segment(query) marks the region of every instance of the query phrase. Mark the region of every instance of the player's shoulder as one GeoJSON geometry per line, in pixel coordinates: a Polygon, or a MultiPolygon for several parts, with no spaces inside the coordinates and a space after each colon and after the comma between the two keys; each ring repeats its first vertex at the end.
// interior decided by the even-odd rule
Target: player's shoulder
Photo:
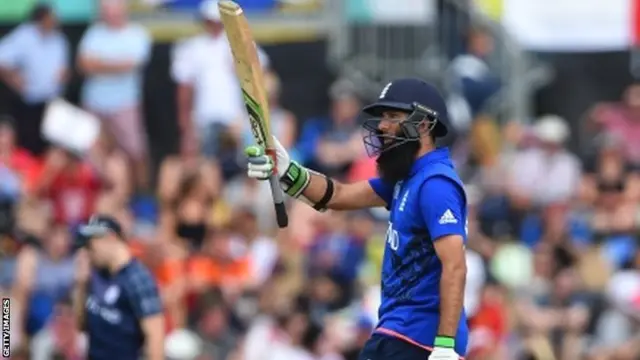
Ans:
{"type": "Polygon", "coordinates": [[[465,197],[464,193],[464,189],[460,182],[456,179],[442,174],[437,174],[423,178],[419,186],[422,193],[429,194],[450,194],[450,196],[461,197],[461,198],[465,197]]]}
{"type": "Polygon", "coordinates": [[[154,281],[154,278],[150,270],[142,263],[139,260],[135,259],[130,262],[126,267],[123,273],[125,281],[129,283],[134,283],[148,281],[154,281]]]}

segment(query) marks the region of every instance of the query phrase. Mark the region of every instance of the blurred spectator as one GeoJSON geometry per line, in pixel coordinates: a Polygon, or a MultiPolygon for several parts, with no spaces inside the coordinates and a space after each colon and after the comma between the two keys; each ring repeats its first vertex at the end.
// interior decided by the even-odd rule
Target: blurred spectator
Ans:
{"type": "Polygon", "coordinates": [[[640,251],[636,251],[635,255],[625,268],[612,275],[606,290],[606,296],[611,307],[602,314],[601,320],[596,329],[596,346],[594,346],[594,353],[614,353],[620,358],[631,358],[640,356],[640,339],[637,335],[640,331],[640,251]]]}
{"type": "Polygon", "coordinates": [[[55,305],[67,295],[73,284],[74,274],[74,263],[71,254],[71,241],[68,227],[64,224],[56,224],[51,228],[50,233],[41,238],[28,234],[24,237],[28,245],[21,250],[18,256],[15,273],[15,282],[12,291],[13,298],[20,307],[20,311],[15,314],[23,320],[27,336],[33,336],[42,330],[54,312],[55,305]]]}
{"type": "Polygon", "coordinates": [[[196,324],[196,328],[203,341],[202,358],[204,360],[228,359],[228,357],[236,347],[239,335],[230,327],[228,310],[225,305],[221,300],[211,296],[203,296],[200,307],[197,311],[198,314],[196,324]]]}
{"type": "Polygon", "coordinates": [[[0,77],[15,91],[20,95],[20,103],[16,105],[13,114],[16,120],[18,144],[35,155],[39,155],[46,150],[46,142],[41,136],[40,130],[46,103],[62,94],[69,75],[69,45],[65,36],[59,31],[56,15],[49,5],[39,4],[32,11],[30,21],[17,27],[0,41],[0,77]]]}
{"type": "Polygon", "coordinates": [[[279,250],[276,241],[260,231],[258,225],[256,212],[247,208],[237,210],[234,214],[234,230],[238,237],[239,242],[247,245],[251,263],[251,287],[260,287],[270,278],[275,270],[279,256],[279,250]]]}
{"type": "Polygon", "coordinates": [[[468,350],[468,357],[474,359],[503,359],[507,358],[505,351],[508,334],[508,309],[506,308],[508,304],[505,294],[505,289],[494,283],[490,283],[480,290],[478,302],[477,306],[469,321],[470,335],[470,340],[468,350]]]}
{"type": "Polygon", "coordinates": [[[161,206],[161,221],[160,225],[165,234],[169,235],[169,241],[179,240],[191,251],[196,251],[200,249],[208,231],[213,224],[214,205],[219,195],[221,185],[220,172],[215,163],[195,157],[185,158],[172,157],[165,160],[160,169],[158,189],[158,196],[161,206]]]}
{"type": "MultiPolygon", "coordinates": [[[[578,158],[563,146],[569,135],[568,126],[563,119],[555,116],[546,116],[538,120],[533,129],[533,138],[530,145],[519,150],[505,159],[505,173],[504,178],[497,181],[505,181],[503,185],[508,195],[508,216],[505,212],[506,208],[499,210],[500,195],[494,199],[493,211],[497,211],[493,216],[508,217],[512,231],[518,232],[520,228],[520,222],[529,211],[534,211],[554,203],[567,203],[575,197],[580,183],[581,167],[578,158]]],[[[487,217],[487,204],[485,202],[482,216],[487,217]]]]}
{"type": "Polygon", "coordinates": [[[487,63],[488,57],[493,51],[494,46],[493,39],[487,29],[476,27],[469,30],[467,41],[467,53],[455,56],[450,65],[450,84],[452,93],[449,100],[456,110],[453,118],[457,129],[462,130],[467,129],[469,125],[485,108],[493,96],[497,94],[501,87],[500,79],[493,72],[487,63]]]}
{"type": "Polygon", "coordinates": [[[355,160],[364,157],[364,150],[358,117],[361,107],[361,101],[353,84],[346,80],[341,80],[332,85],[330,92],[332,103],[329,118],[315,118],[305,121],[296,148],[299,160],[307,166],[330,176],[343,176],[355,160]]]}
{"type": "Polygon", "coordinates": [[[78,330],[73,311],[71,302],[69,298],[65,298],[56,303],[54,311],[46,326],[32,339],[31,348],[31,360],[47,360],[59,357],[68,360],[82,360],[87,349],[86,337],[78,330]]]}
{"type": "Polygon", "coordinates": [[[316,237],[308,252],[308,269],[311,278],[321,275],[326,275],[340,287],[340,297],[333,306],[343,307],[347,305],[355,293],[358,270],[364,260],[366,243],[373,232],[373,222],[368,212],[360,212],[347,215],[340,212],[331,212],[320,221],[316,237]]]}
{"type": "MultiPolygon", "coordinates": [[[[221,162],[225,179],[239,172],[236,159],[238,147],[242,142],[242,133],[244,129],[237,124],[245,124],[247,121],[237,121],[247,116],[235,71],[229,44],[224,32],[216,0],[206,0],[201,2],[199,14],[205,33],[197,36],[177,45],[174,50],[171,70],[173,79],[178,83],[177,97],[178,119],[181,132],[181,152],[186,153],[201,153],[210,158],[216,157],[221,162]]],[[[268,57],[258,48],[261,61],[264,67],[268,69],[268,57]]]]}
{"type": "Polygon", "coordinates": [[[273,221],[275,214],[272,195],[271,194],[270,185],[266,182],[256,181],[243,175],[237,176],[227,182],[223,194],[225,204],[228,209],[227,211],[244,207],[252,209],[256,215],[261,232],[268,234],[274,233],[276,224],[273,221]]]}
{"type": "Polygon", "coordinates": [[[596,105],[590,116],[590,120],[587,126],[587,130],[589,130],[590,140],[599,139],[601,135],[612,135],[616,137],[620,143],[625,160],[636,169],[640,164],[640,84],[635,84],[626,89],[622,101],[618,103],[604,103],[596,105]]]}
{"type": "Polygon", "coordinates": [[[141,112],[142,98],[142,71],[150,56],[151,40],[145,29],[139,25],[129,22],[127,18],[127,3],[123,0],[102,0],[101,5],[101,21],[89,27],[79,44],[78,67],[86,77],[82,92],[82,102],[84,107],[101,118],[104,129],[117,144],[131,158],[136,184],[141,189],[148,187],[147,144],[145,127],[141,112]]]}
{"type": "Polygon", "coordinates": [[[545,205],[556,202],[566,203],[574,197],[581,173],[580,164],[576,156],[569,152],[563,145],[570,135],[565,119],[554,116],[545,116],[536,123],[533,130],[536,141],[535,145],[516,154],[511,160],[511,171],[509,178],[510,197],[517,208],[545,205]]]}
{"type": "Polygon", "coordinates": [[[109,136],[105,133],[101,133],[99,138],[86,157],[87,161],[102,178],[107,185],[103,189],[96,205],[97,211],[101,213],[109,213],[121,211],[127,208],[129,202],[134,192],[134,187],[132,173],[126,155],[122,150],[118,149],[114,142],[109,140],[109,136]]]}
{"type": "Polygon", "coordinates": [[[51,148],[48,152],[31,188],[30,187],[31,205],[37,210],[45,208],[48,202],[52,207],[55,222],[72,226],[88,220],[94,210],[104,184],[101,175],[86,161],[76,154],[59,148],[51,148]]]}
{"type": "Polygon", "coordinates": [[[582,338],[590,318],[587,299],[580,291],[579,279],[573,268],[564,268],[557,273],[548,292],[541,296],[531,299],[532,302],[522,301],[518,313],[521,324],[527,328],[530,338],[544,338],[559,359],[578,359],[581,355],[581,347],[577,345],[586,339],[582,338]]]}
{"type": "Polygon", "coordinates": [[[365,315],[358,317],[356,324],[355,335],[355,339],[342,354],[344,356],[344,360],[358,360],[359,353],[364,346],[366,342],[371,335],[374,329],[375,324],[365,315]]]}
{"type": "Polygon", "coordinates": [[[37,179],[39,167],[39,162],[25,150],[17,146],[15,137],[14,122],[11,118],[5,117],[0,119],[0,220],[0,233],[5,234],[10,234],[15,224],[15,214],[16,206],[28,189],[37,179]]]}

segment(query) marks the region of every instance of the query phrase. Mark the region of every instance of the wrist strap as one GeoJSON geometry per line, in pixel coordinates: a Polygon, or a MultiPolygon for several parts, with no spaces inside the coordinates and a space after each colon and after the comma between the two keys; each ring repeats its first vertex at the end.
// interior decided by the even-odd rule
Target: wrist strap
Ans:
{"type": "Polygon", "coordinates": [[[321,174],[317,173],[302,166],[294,161],[291,162],[284,175],[279,179],[282,187],[286,194],[294,198],[301,200],[311,206],[317,211],[324,212],[327,205],[333,196],[335,188],[333,180],[321,174]],[[317,203],[313,203],[303,195],[304,190],[308,187],[311,177],[311,173],[324,177],[327,182],[326,190],[321,199],[317,203]]]}
{"type": "Polygon", "coordinates": [[[294,198],[298,198],[306,188],[310,181],[310,176],[309,171],[305,168],[301,166],[295,161],[291,161],[285,173],[281,178],[280,181],[283,186],[283,190],[290,196],[294,198]]]}
{"type": "Polygon", "coordinates": [[[455,348],[455,338],[448,336],[436,336],[434,343],[435,348],[436,347],[447,348],[455,348]]]}

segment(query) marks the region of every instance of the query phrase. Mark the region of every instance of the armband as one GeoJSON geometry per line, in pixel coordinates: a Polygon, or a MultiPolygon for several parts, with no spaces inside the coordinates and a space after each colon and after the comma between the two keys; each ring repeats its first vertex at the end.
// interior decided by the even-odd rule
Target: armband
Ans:
{"type": "Polygon", "coordinates": [[[326,210],[327,206],[327,205],[333,196],[334,192],[334,184],[333,180],[328,177],[325,177],[327,184],[326,190],[323,196],[313,207],[316,210],[321,212],[326,210]]]}

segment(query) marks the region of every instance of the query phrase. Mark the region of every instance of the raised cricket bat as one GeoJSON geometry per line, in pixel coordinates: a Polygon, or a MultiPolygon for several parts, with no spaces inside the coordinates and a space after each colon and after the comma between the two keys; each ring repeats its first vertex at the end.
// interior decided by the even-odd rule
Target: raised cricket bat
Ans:
{"type": "MultiPolygon", "coordinates": [[[[267,154],[271,156],[275,162],[276,156],[271,133],[268,103],[262,69],[258,56],[256,46],[247,21],[240,6],[234,2],[223,0],[218,3],[222,22],[232,50],[237,76],[240,82],[244,100],[249,117],[250,124],[256,143],[266,149],[267,154]]],[[[284,193],[279,183],[278,174],[274,172],[269,179],[274,202],[278,226],[284,229],[288,224],[288,217],[284,202],[284,193]]]]}

